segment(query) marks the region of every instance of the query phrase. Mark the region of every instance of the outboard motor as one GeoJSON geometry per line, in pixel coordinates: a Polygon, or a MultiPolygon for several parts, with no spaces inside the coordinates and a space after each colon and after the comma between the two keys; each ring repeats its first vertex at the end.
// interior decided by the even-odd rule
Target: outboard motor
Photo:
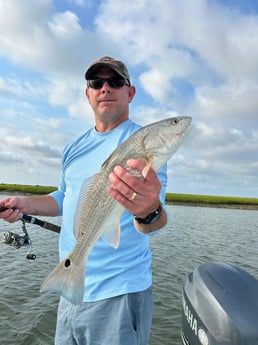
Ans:
{"type": "Polygon", "coordinates": [[[223,262],[215,262],[202,264],[186,277],[183,288],[182,299],[182,327],[181,331],[182,343],[185,345],[258,345],[258,280],[242,269],[223,262]]]}

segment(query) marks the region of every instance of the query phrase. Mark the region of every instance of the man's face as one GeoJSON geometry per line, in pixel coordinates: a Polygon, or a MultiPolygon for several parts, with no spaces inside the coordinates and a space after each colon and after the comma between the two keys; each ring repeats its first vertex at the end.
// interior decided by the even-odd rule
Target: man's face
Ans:
{"type": "MultiPolygon", "coordinates": [[[[103,85],[100,89],[95,89],[91,87],[87,87],[86,91],[86,95],[91,106],[94,112],[96,121],[107,122],[113,122],[120,123],[128,118],[129,108],[129,104],[133,98],[136,89],[132,86],[123,85],[122,87],[118,88],[114,88],[109,85],[106,80],[103,85]]],[[[121,78],[118,74],[109,68],[105,67],[100,67],[96,72],[92,79],[99,78],[105,78],[114,77],[121,78]]]]}

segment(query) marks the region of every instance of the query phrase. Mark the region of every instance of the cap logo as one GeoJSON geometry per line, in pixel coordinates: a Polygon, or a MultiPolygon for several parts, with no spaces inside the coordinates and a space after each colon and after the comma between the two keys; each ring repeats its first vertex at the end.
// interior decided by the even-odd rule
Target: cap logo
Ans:
{"type": "Polygon", "coordinates": [[[117,61],[113,58],[109,57],[105,57],[101,59],[98,61],[109,62],[114,63],[117,61]]]}

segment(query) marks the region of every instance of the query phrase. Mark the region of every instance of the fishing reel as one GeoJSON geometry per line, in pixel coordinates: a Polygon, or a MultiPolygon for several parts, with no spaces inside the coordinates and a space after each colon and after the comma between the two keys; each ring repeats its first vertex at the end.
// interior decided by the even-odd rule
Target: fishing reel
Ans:
{"type": "Polygon", "coordinates": [[[21,219],[22,221],[22,230],[24,234],[22,235],[14,233],[10,231],[7,231],[3,233],[2,238],[2,243],[10,246],[16,249],[18,249],[22,247],[28,247],[28,250],[26,255],[26,259],[30,260],[34,260],[36,259],[36,255],[31,253],[32,246],[32,242],[31,241],[25,225],[25,221],[21,219]]]}

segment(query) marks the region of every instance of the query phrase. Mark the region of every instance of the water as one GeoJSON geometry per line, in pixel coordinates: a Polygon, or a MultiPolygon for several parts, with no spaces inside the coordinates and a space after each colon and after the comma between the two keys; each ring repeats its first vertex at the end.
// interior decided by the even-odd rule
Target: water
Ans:
{"type": "MultiPolygon", "coordinates": [[[[174,206],[167,206],[171,219],[171,225],[151,240],[151,244],[153,255],[153,280],[155,299],[155,310],[150,345],[180,345],[181,301],[181,292],[185,276],[202,263],[210,261],[224,261],[239,266],[258,278],[258,266],[257,262],[258,242],[257,230],[258,216],[257,211],[174,206]]],[[[17,250],[4,246],[0,249],[1,275],[0,284],[0,344],[7,345],[52,345],[54,336],[58,298],[55,294],[40,294],[39,289],[41,282],[58,261],[57,249],[58,245],[58,235],[29,224],[27,227],[34,245],[33,250],[37,257],[36,261],[30,261],[25,258],[26,252],[25,248],[17,250]]],[[[10,225],[0,220],[0,232],[9,230],[20,233],[21,221],[10,225]]],[[[57,218],[50,221],[60,224],[61,219],[57,218]]]]}

